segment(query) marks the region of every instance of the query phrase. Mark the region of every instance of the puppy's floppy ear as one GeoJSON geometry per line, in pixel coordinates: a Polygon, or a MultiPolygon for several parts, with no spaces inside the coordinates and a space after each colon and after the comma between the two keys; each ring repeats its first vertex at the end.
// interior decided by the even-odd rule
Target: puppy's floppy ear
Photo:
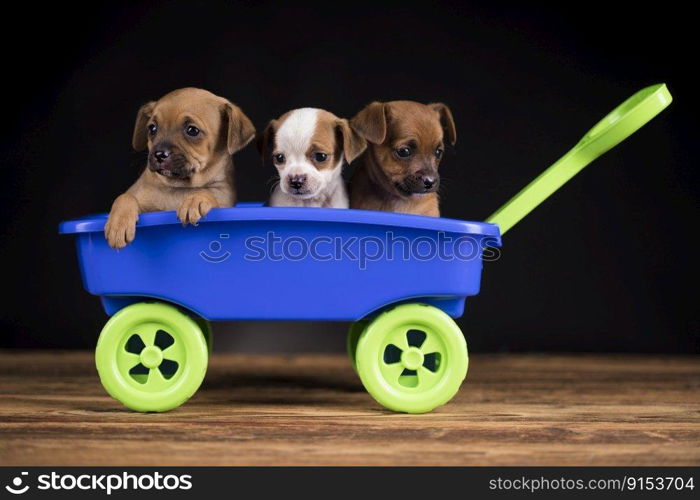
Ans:
{"type": "Polygon", "coordinates": [[[251,121],[242,111],[239,107],[227,101],[224,106],[224,110],[227,124],[226,135],[226,143],[229,154],[233,154],[245,147],[255,136],[255,127],[251,121]]]}
{"type": "Polygon", "coordinates": [[[379,102],[372,102],[352,118],[350,122],[353,128],[359,132],[362,136],[370,142],[376,144],[381,144],[385,141],[387,132],[387,119],[386,104],[379,102]]]}
{"type": "Polygon", "coordinates": [[[350,125],[347,119],[338,119],[335,126],[337,135],[341,142],[344,156],[347,163],[351,163],[356,158],[367,148],[367,141],[354,129],[350,125]]]}
{"type": "Polygon", "coordinates": [[[156,103],[154,100],[141,106],[137,114],[136,120],[132,137],[132,145],[135,151],[141,151],[147,148],[147,130],[146,125],[151,116],[156,103]]]}
{"type": "Polygon", "coordinates": [[[453,117],[451,112],[448,106],[442,103],[433,103],[428,105],[439,113],[441,123],[443,127],[448,133],[449,141],[451,145],[455,145],[457,137],[456,136],[456,129],[453,117]]]}
{"type": "Polygon", "coordinates": [[[277,120],[271,120],[265,128],[263,132],[259,136],[257,140],[257,148],[262,157],[263,163],[268,159],[272,153],[273,140],[275,132],[277,125],[277,120]]]}

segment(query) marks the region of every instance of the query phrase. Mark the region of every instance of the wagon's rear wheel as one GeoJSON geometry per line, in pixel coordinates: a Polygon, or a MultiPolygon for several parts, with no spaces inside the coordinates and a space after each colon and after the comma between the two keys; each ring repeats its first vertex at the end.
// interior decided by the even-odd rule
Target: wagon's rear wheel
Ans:
{"type": "Polygon", "coordinates": [[[356,351],[358,342],[361,335],[368,325],[370,321],[362,320],[351,324],[346,339],[346,345],[347,353],[350,359],[353,369],[357,371],[356,364],[356,351]]]}
{"type": "Polygon", "coordinates": [[[193,395],[202,383],[206,371],[208,360],[207,344],[200,328],[194,320],[174,307],[160,303],[137,303],[120,310],[107,322],[100,335],[96,350],[96,365],[102,384],[109,394],[129,408],[138,411],[165,411],[175,408],[183,403],[193,395]]]}
{"type": "Polygon", "coordinates": [[[213,329],[211,323],[207,320],[199,316],[193,316],[193,318],[197,324],[200,328],[204,337],[207,347],[209,356],[213,351],[213,329]]]}
{"type": "Polygon", "coordinates": [[[468,366],[468,356],[466,343],[461,331],[452,319],[442,311],[434,307],[420,304],[405,304],[384,312],[371,322],[361,334],[357,345],[356,356],[357,371],[367,391],[381,404],[391,410],[412,413],[422,413],[427,412],[449,401],[457,392],[466,375],[468,366]]]}

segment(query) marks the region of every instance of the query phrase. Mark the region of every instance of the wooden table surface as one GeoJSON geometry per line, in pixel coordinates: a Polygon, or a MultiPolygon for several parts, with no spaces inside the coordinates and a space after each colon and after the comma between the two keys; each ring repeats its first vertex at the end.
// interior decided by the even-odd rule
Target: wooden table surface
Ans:
{"type": "Polygon", "coordinates": [[[166,414],[139,414],[127,410],[106,395],[98,380],[91,352],[0,351],[0,465],[267,465],[271,464],[502,465],[700,465],[700,357],[617,355],[472,355],[467,381],[453,401],[427,415],[401,415],[382,410],[366,393],[344,356],[326,355],[280,356],[213,355],[205,383],[196,395],[183,406],[166,414]]]}

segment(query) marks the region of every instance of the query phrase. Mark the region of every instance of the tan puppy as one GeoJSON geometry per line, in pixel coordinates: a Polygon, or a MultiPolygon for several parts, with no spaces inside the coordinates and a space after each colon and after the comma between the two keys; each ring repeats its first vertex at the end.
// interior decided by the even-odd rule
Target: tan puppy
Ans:
{"type": "Polygon", "coordinates": [[[359,160],[351,180],[350,189],[350,208],[409,213],[436,217],[440,215],[437,191],[440,182],[438,168],[444,152],[443,136],[446,129],[451,145],[456,143],[456,129],[451,112],[446,105],[439,103],[425,105],[410,101],[394,101],[386,103],[373,102],[356,115],[351,121],[351,125],[369,142],[367,150],[359,160]]]}
{"type": "Polygon", "coordinates": [[[271,121],[259,139],[258,146],[265,164],[272,163],[278,171],[280,181],[275,187],[268,203],[271,206],[308,206],[315,207],[348,208],[348,195],[342,175],[343,161],[351,162],[365,150],[366,142],[358,133],[352,130],[347,120],[341,119],[327,111],[314,108],[300,108],[286,113],[276,120],[271,121]]]}
{"type": "Polygon", "coordinates": [[[196,224],[211,208],[232,206],[236,200],[231,155],[240,150],[255,137],[255,129],[249,118],[236,106],[227,100],[202,89],[184,88],[169,93],[157,101],[148,103],[141,107],[137,115],[132,142],[134,149],[138,151],[148,148],[147,168],[133,185],[113,203],[104,231],[109,245],[114,248],[122,248],[134,239],[136,222],[140,213],[163,210],[177,210],[178,217],[183,224],[196,224]]]}

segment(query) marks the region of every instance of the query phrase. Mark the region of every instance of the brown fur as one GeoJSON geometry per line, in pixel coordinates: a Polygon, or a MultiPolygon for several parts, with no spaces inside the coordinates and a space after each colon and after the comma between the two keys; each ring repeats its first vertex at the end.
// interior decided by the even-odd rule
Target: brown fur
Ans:
{"type": "Polygon", "coordinates": [[[149,149],[149,156],[146,169],[135,183],[114,201],[104,232],[108,242],[114,248],[122,248],[134,239],[136,222],[140,213],[163,210],[177,210],[178,217],[183,224],[196,224],[211,208],[232,206],[236,199],[231,155],[240,150],[254,138],[255,130],[249,118],[236,106],[227,100],[202,89],[186,88],[171,92],[157,101],[146,103],[138,112],[132,139],[134,150],[149,149]],[[157,170],[160,166],[153,157],[153,151],[165,148],[172,153],[164,175],[157,170]],[[197,127],[200,131],[197,137],[190,137],[184,132],[189,125],[197,127]],[[148,127],[152,124],[157,125],[156,135],[150,135],[148,127]]]}
{"type": "Polygon", "coordinates": [[[399,212],[430,216],[439,216],[439,199],[436,191],[439,184],[438,167],[442,158],[436,156],[436,149],[444,150],[444,132],[447,131],[449,141],[453,146],[456,141],[456,131],[451,112],[446,105],[439,103],[425,105],[410,101],[394,101],[385,103],[375,102],[367,106],[351,120],[351,124],[368,142],[368,148],[359,159],[351,180],[350,189],[350,208],[399,212]],[[436,179],[436,185],[417,193],[416,183],[422,181],[424,175],[436,179]],[[396,151],[403,147],[409,147],[411,154],[409,158],[400,158],[396,151]]]}
{"type": "Polygon", "coordinates": [[[326,110],[320,110],[316,131],[312,138],[310,147],[307,153],[311,157],[315,151],[328,152],[330,156],[328,160],[322,164],[314,163],[318,169],[331,168],[342,154],[347,163],[351,163],[366,149],[366,141],[350,128],[349,122],[345,119],[341,119],[326,110]]]}

